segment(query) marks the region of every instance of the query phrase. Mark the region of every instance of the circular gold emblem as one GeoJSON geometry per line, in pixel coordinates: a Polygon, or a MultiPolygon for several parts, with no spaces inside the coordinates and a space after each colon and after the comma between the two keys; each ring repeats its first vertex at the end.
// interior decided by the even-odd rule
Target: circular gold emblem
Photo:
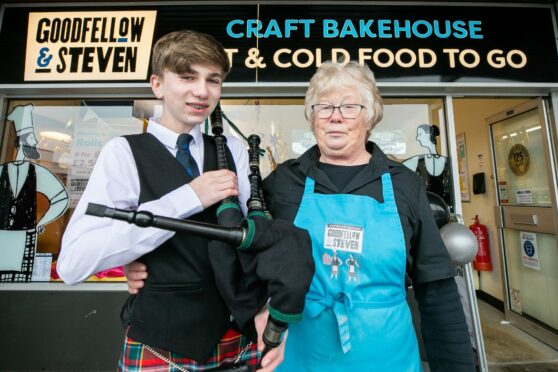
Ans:
{"type": "Polygon", "coordinates": [[[508,163],[512,171],[515,175],[520,176],[525,175],[529,169],[530,163],[530,156],[528,151],[526,147],[520,144],[514,144],[511,148],[508,154],[508,163]]]}

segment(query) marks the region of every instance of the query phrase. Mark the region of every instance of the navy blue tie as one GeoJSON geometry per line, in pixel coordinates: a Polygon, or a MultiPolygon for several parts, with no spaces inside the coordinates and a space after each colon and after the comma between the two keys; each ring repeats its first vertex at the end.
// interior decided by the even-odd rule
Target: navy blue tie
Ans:
{"type": "Polygon", "coordinates": [[[193,137],[188,134],[184,133],[180,134],[177,141],[178,149],[176,156],[176,158],[179,162],[185,169],[188,174],[193,178],[195,178],[200,175],[197,164],[192,156],[189,148],[189,144],[193,137]]]}

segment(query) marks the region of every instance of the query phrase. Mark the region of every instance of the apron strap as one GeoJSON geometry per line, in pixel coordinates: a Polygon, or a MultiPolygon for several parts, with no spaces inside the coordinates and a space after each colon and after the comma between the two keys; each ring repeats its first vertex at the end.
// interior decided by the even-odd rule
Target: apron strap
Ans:
{"type": "Polygon", "coordinates": [[[304,195],[310,195],[314,193],[315,185],[315,179],[314,181],[311,177],[307,176],[305,182],[304,195]]]}
{"type": "Polygon", "coordinates": [[[393,208],[397,211],[393,187],[390,173],[388,172],[387,172],[381,175],[382,184],[383,198],[385,206],[390,206],[390,209],[393,208]]]}
{"type": "MultiPolygon", "coordinates": [[[[391,173],[387,172],[382,174],[381,178],[382,182],[383,199],[385,204],[391,204],[395,206],[395,199],[393,187],[390,174],[391,173]]],[[[305,182],[304,195],[309,195],[314,193],[315,185],[315,180],[308,176],[307,175],[305,182]]]]}

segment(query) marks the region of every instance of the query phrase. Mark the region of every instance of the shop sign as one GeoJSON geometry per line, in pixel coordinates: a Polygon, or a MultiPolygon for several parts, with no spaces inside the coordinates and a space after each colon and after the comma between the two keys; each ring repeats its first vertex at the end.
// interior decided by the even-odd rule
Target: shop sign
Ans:
{"type": "Polygon", "coordinates": [[[216,36],[227,49],[234,66],[228,82],[236,79],[236,70],[251,71],[257,82],[308,81],[315,69],[328,60],[344,62],[350,60],[369,65],[380,82],[457,82],[558,81],[558,73],[551,63],[558,63],[558,58],[550,9],[541,8],[446,6],[374,6],[360,5],[350,6],[296,5],[288,6],[267,4],[259,6],[257,14],[224,15],[219,23],[203,30],[216,36]]]}
{"type": "Polygon", "coordinates": [[[69,12],[29,13],[24,81],[97,80],[142,80],[147,78],[150,56],[155,24],[156,11],[126,11],[102,12],[69,12]]]}
{"type": "Polygon", "coordinates": [[[327,60],[344,61],[350,60],[369,65],[379,83],[434,83],[441,84],[464,83],[558,83],[558,54],[551,6],[483,6],[443,4],[434,5],[364,4],[339,5],[307,4],[236,4],[208,5],[200,4],[152,4],[149,8],[139,5],[91,6],[80,12],[65,12],[62,6],[37,8],[7,7],[3,15],[0,48],[11,51],[10,57],[0,61],[0,81],[4,84],[38,81],[148,81],[149,50],[156,39],[172,31],[188,29],[211,34],[224,46],[232,63],[232,70],[227,79],[227,83],[294,82],[307,82],[319,66],[327,60]]]}

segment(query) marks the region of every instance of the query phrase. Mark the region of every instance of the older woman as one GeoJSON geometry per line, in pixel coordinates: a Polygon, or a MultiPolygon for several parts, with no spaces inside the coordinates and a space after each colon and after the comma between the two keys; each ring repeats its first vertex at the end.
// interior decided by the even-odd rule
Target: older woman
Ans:
{"type": "MultiPolygon", "coordinates": [[[[431,371],[474,371],[472,348],[462,307],[454,279],[455,272],[432,215],[424,185],[414,173],[402,164],[390,160],[368,137],[375,124],[381,120],[383,107],[373,74],[368,67],[351,62],[345,65],[329,63],[323,64],[312,78],[305,99],[306,115],[318,143],[297,159],[283,162],[264,181],[265,198],[274,217],[291,221],[309,231],[312,241],[316,272],[306,300],[304,319],[290,326],[281,371],[421,371],[417,340],[406,298],[406,287],[412,282],[421,312],[422,331],[431,371]]],[[[135,267],[129,278],[130,291],[134,292],[142,287],[141,279],[147,275],[144,267],[135,267]]]]}
{"type": "Polygon", "coordinates": [[[375,124],[382,119],[382,103],[373,74],[368,67],[351,62],[345,65],[328,62],[321,66],[311,80],[305,99],[306,115],[318,143],[297,159],[284,162],[264,181],[265,198],[274,217],[294,221],[295,225],[308,230],[312,239],[316,271],[306,302],[304,320],[290,327],[281,371],[421,371],[417,339],[406,297],[407,279],[411,279],[421,311],[423,336],[432,371],[474,371],[471,345],[463,311],[454,280],[454,269],[430,211],[424,185],[412,171],[387,157],[368,137],[375,124]]]}

